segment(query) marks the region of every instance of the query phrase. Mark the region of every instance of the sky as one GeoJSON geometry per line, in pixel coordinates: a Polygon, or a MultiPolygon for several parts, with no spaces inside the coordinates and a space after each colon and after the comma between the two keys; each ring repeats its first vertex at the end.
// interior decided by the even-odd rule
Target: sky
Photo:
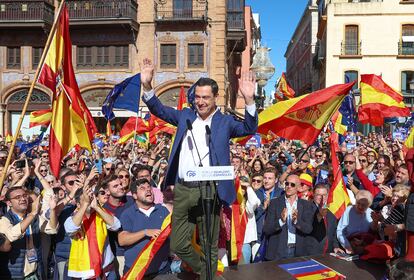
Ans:
{"type": "Polygon", "coordinates": [[[285,71],[286,65],[286,61],[284,55],[289,42],[302,15],[309,0],[246,0],[246,4],[252,7],[253,13],[259,13],[262,38],[261,44],[270,48],[270,58],[275,67],[275,74],[267,84],[265,88],[267,96],[274,91],[274,86],[281,73],[285,71]]]}

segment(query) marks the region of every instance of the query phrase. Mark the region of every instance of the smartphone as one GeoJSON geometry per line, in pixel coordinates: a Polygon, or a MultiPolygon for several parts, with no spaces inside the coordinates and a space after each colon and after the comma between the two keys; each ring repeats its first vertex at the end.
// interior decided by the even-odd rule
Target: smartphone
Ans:
{"type": "Polygon", "coordinates": [[[102,160],[100,159],[96,159],[95,162],[95,167],[96,167],[99,174],[102,174],[102,160]]]}
{"type": "Polygon", "coordinates": [[[24,160],[19,160],[15,162],[16,169],[17,168],[24,168],[26,165],[26,161],[24,160]]]}

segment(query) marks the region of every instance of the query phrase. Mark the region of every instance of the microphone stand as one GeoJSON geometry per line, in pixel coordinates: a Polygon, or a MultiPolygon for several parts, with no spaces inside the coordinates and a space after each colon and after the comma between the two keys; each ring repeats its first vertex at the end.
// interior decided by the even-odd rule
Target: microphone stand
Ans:
{"type": "MultiPolygon", "coordinates": [[[[208,197],[211,197],[211,190],[209,182],[206,185],[206,197],[204,200],[202,197],[201,182],[199,182],[200,195],[202,200],[202,206],[205,217],[205,222],[206,220],[205,226],[206,230],[205,231],[207,235],[206,238],[204,251],[206,252],[206,272],[208,280],[213,280],[212,270],[211,263],[211,229],[210,231],[211,225],[211,206],[212,198],[210,198],[208,203],[206,202],[208,197]]],[[[187,128],[190,132],[194,145],[196,149],[199,160],[199,167],[203,167],[202,161],[192,130],[193,129],[191,121],[188,119],[186,120],[187,128]]],[[[203,233],[204,229],[201,229],[202,234],[203,233]]],[[[206,124],[206,132],[208,126],[206,124]]],[[[207,132],[208,137],[210,136],[207,132]]],[[[211,135],[211,130],[210,133],[211,135]]]]}

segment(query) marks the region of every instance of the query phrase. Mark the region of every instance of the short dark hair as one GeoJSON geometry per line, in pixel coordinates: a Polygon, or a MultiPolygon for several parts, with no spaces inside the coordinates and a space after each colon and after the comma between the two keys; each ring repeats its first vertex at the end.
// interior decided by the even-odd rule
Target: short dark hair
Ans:
{"type": "Polygon", "coordinates": [[[6,201],[10,201],[11,195],[11,193],[17,190],[22,190],[26,192],[26,190],[22,187],[18,186],[16,187],[12,187],[7,189],[7,191],[5,195],[5,199],[6,201]]]}
{"type": "Polygon", "coordinates": [[[138,179],[130,184],[130,191],[133,193],[137,193],[138,187],[138,186],[146,183],[150,184],[150,182],[145,178],[140,178],[142,179],[138,179]]]}
{"type": "Polygon", "coordinates": [[[99,183],[98,182],[98,187],[100,188],[107,189],[109,185],[109,183],[118,179],[118,176],[113,174],[110,175],[106,177],[99,183]]]}
{"type": "Polygon", "coordinates": [[[326,189],[329,195],[329,188],[330,190],[329,186],[323,183],[319,183],[317,184],[316,184],[314,188],[314,192],[318,189],[326,189]]]}
{"type": "Polygon", "coordinates": [[[404,168],[402,169],[408,170],[408,168],[406,164],[404,163],[400,165],[399,165],[397,169],[404,168]]]}
{"type": "Polygon", "coordinates": [[[279,176],[279,173],[277,169],[273,167],[269,167],[265,169],[264,168],[263,174],[268,173],[274,173],[276,178],[279,176]]]}
{"type": "Polygon", "coordinates": [[[208,78],[203,78],[205,77],[201,78],[195,83],[196,88],[197,87],[210,86],[214,96],[217,96],[219,88],[217,83],[215,80],[208,78]]]}
{"type": "Polygon", "coordinates": [[[61,184],[64,185],[65,183],[65,181],[66,177],[71,176],[77,176],[78,174],[72,170],[67,171],[64,175],[61,176],[61,184]]]}

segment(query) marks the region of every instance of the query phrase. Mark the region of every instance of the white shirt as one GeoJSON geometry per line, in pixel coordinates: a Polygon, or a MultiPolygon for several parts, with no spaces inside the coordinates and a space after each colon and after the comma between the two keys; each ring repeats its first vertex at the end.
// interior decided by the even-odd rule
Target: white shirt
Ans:
{"type": "MultiPolygon", "coordinates": [[[[297,204],[298,198],[296,198],[295,202],[291,205],[287,198],[285,198],[285,200],[287,211],[287,219],[286,221],[288,229],[288,244],[295,244],[296,242],[296,228],[292,220],[292,214],[294,209],[297,209],[297,204]]],[[[283,223],[281,219],[279,219],[279,223],[281,227],[286,223],[283,223]]]]}
{"type": "MultiPolygon", "coordinates": [[[[179,161],[178,174],[179,178],[184,178],[187,171],[195,167],[199,166],[201,157],[202,166],[210,166],[209,153],[209,148],[208,144],[206,131],[205,126],[207,125],[211,128],[211,121],[214,115],[219,109],[218,107],[214,112],[204,120],[197,114],[197,117],[193,123],[192,123],[194,139],[200,155],[200,158],[199,158],[197,151],[193,142],[193,138],[190,131],[188,129],[182,141],[181,148],[179,156],[179,161]]],[[[246,111],[252,116],[254,116],[256,112],[256,108],[255,103],[251,105],[246,105],[246,111]]],[[[154,90],[147,92],[143,91],[143,97],[146,102],[153,97],[155,93],[154,90]]]]}

